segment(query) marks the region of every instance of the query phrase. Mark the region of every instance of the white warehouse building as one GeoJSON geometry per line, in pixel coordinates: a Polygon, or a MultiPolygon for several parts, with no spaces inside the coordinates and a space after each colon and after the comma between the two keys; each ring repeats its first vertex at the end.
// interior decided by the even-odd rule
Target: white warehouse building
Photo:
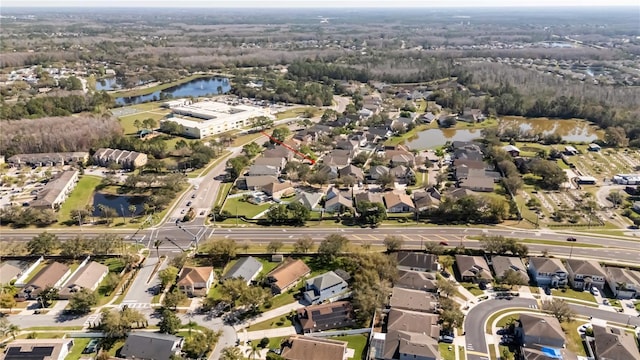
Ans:
{"type": "Polygon", "coordinates": [[[270,114],[269,109],[246,105],[228,105],[224,103],[213,101],[204,101],[186,105],[171,107],[174,116],[163,120],[160,122],[172,121],[182,125],[184,129],[183,135],[186,136],[199,139],[236,129],[240,129],[250,125],[247,120],[254,117],[263,116],[273,118],[270,114]],[[189,118],[179,117],[179,115],[191,117],[189,118]]]}

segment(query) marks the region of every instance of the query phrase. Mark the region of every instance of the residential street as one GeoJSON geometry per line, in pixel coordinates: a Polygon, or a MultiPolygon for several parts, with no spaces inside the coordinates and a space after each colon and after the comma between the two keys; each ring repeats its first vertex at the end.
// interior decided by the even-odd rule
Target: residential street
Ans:
{"type": "MultiPolygon", "coordinates": [[[[130,286],[124,299],[121,303],[135,309],[146,308],[150,308],[155,289],[159,288],[160,282],[156,272],[151,280],[149,280],[158,262],[158,258],[154,257],[148,257],[143,264],[143,267],[139,270],[137,275],[130,286]]],[[[165,259],[158,269],[160,271],[168,266],[168,261],[165,259]]],[[[156,254],[152,248],[151,253],[156,254]]]]}

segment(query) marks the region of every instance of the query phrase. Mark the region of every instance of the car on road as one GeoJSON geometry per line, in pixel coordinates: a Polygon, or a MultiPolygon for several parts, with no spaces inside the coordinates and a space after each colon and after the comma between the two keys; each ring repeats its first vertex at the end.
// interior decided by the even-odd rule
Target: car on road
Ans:
{"type": "Polygon", "coordinates": [[[186,206],[188,207],[192,205],[192,202],[190,201],[188,202],[187,202],[186,206]]]}
{"type": "Polygon", "coordinates": [[[598,289],[594,287],[591,289],[591,293],[595,296],[600,296],[600,293],[598,289]]]}
{"type": "Polygon", "coordinates": [[[610,305],[609,300],[608,299],[604,299],[603,302],[604,305],[610,305]]]}
{"type": "Polygon", "coordinates": [[[574,237],[568,237],[566,240],[570,242],[575,242],[578,240],[574,237]]]}
{"type": "Polygon", "coordinates": [[[448,242],[442,241],[438,243],[440,244],[438,245],[445,246],[449,246],[448,242]]]}
{"type": "Polygon", "coordinates": [[[196,194],[195,193],[190,197],[193,199],[197,198],[196,197],[196,194]]]}
{"type": "Polygon", "coordinates": [[[205,210],[204,210],[200,212],[201,217],[202,216],[205,215],[205,210]]]}

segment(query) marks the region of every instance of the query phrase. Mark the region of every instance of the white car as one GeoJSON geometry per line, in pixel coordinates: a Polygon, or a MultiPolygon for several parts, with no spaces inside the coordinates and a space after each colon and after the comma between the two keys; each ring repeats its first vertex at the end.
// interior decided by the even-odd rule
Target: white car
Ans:
{"type": "Polygon", "coordinates": [[[600,296],[600,293],[598,289],[594,287],[594,288],[591,289],[591,293],[595,296],[600,296]]]}
{"type": "Polygon", "coordinates": [[[587,331],[585,330],[592,328],[592,325],[590,324],[585,324],[578,327],[578,331],[581,333],[583,333],[587,331]]]}

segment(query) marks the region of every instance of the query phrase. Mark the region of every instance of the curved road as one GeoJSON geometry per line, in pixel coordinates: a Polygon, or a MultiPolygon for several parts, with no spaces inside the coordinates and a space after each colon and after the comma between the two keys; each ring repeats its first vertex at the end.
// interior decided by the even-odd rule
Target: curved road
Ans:
{"type": "MultiPolygon", "coordinates": [[[[512,300],[487,300],[480,303],[471,309],[465,318],[463,327],[464,327],[466,342],[466,352],[468,360],[489,360],[488,347],[485,336],[486,322],[491,315],[499,311],[510,308],[530,308],[532,311],[538,308],[537,300],[520,298],[517,297],[512,300]]],[[[603,310],[593,307],[570,304],[570,306],[576,314],[619,323],[640,326],[640,318],[611,311],[603,310]]]]}

